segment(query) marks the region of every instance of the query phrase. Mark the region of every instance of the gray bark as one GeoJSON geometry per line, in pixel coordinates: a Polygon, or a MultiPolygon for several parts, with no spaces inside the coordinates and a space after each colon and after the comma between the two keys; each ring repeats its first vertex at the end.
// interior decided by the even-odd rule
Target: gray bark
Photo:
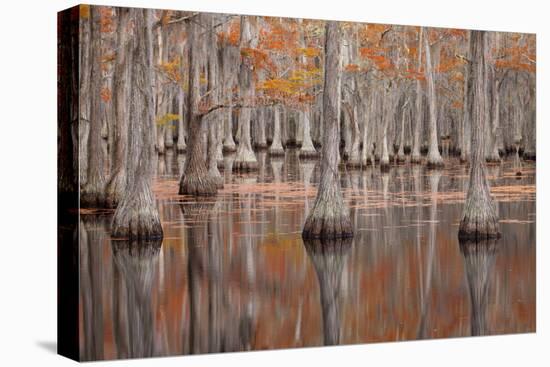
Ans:
{"type": "Polygon", "coordinates": [[[340,184],[338,168],[339,158],[338,149],[339,141],[338,106],[339,76],[341,72],[340,51],[340,31],[338,22],[328,21],[326,25],[324,84],[323,102],[324,132],[322,150],[320,182],[314,205],[305,222],[302,234],[303,238],[337,238],[353,236],[349,211],[343,200],[340,184]]]}
{"type": "MultiPolygon", "coordinates": [[[[411,163],[421,163],[420,146],[420,139],[422,132],[422,127],[424,119],[422,104],[424,96],[424,94],[422,91],[422,81],[417,78],[416,83],[415,119],[414,130],[413,143],[411,157],[411,163]]],[[[424,29],[423,27],[420,27],[420,32],[418,40],[418,61],[417,65],[418,71],[419,73],[422,68],[422,49],[424,29]]]]}
{"type": "Polygon", "coordinates": [[[491,195],[489,185],[486,177],[485,158],[485,147],[484,136],[485,126],[489,123],[486,119],[486,98],[487,88],[485,75],[485,49],[486,45],[485,41],[486,33],[482,31],[471,31],[470,38],[472,52],[471,57],[471,66],[473,89],[472,123],[471,146],[472,150],[471,155],[470,175],[469,186],[462,218],[459,229],[459,238],[465,239],[469,238],[479,240],[500,236],[496,208],[491,195]]]}
{"type": "MultiPolygon", "coordinates": [[[[239,115],[239,125],[240,129],[239,142],[235,159],[233,165],[233,169],[239,171],[252,171],[258,169],[258,163],[253,150],[252,151],[250,128],[252,108],[247,106],[253,104],[254,93],[253,67],[250,63],[250,60],[246,57],[242,57],[239,72],[239,96],[247,107],[241,108],[239,115]]],[[[249,16],[241,16],[240,43],[241,48],[248,48],[252,46],[252,32],[249,16]]]]}
{"type": "Polygon", "coordinates": [[[139,239],[146,240],[163,238],[163,234],[159,214],[151,187],[153,166],[154,142],[149,128],[154,117],[154,101],[152,93],[152,69],[153,65],[152,48],[152,9],[135,9],[129,9],[133,16],[136,33],[133,40],[131,78],[130,112],[129,127],[128,170],[128,181],[125,195],[114,213],[112,225],[112,236],[120,238],[139,239]]]}
{"type": "Polygon", "coordinates": [[[129,13],[128,9],[120,8],[119,21],[117,32],[117,49],[113,82],[114,125],[113,123],[114,134],[113,145],[114,151],[113,160],[113,169],[106,188],[106,207],[115,208],[122,199],[126,186],[127,170],[128,120],[129,111],[127,109],[130,77],[129,72],[131,68],[131,53],[130,42],[128,42],[128,33],[129,13]]]}
{"type": "MultiPolygon", "coordinates": [[[[209,114],[207,119],[208,127],[208,150],[207,154],[208,160],[208,173],[218,188],[223,188],[223,179],[218,169],[218,159],[217,152],[220,142],[218,139],[218,127],[221,121],[220,116],[222,110],[216,110],[209,114]]],[[[208,51],[208,83],[209,99],[210,105],[214,106],[220,104],[219,71],[218,56],[217,41],[215,31],[210,31],[208,37],[208,44],[210,49],[208,51]]],[[[213,30],[216,23],[216,19],[214,15],[209,15],[209,27],[213,30]]]]}
{"type": "Polygon", "coordinates": [[[437,107],[435,86],[434,73],[431,57],[431,53],[428,34],[424,38],[424,46],[426,58],[426,70],[427,92],[429,111],[429,144],[427,162],[428,168],[436,168],[444,166],[443,160],[440,154],[438,145],[437,124],[437,107]]]}
{"type": "Polygon", "coordinates": [[[281,140],[281,112],[279,106],[273,106],[273,120],[274,118],[273,127],[273,137],[271,145],[269,149],[269,156],[284,156],[284,151],[281,140]]]}
{"type": "Polygon", "coordinates": [[[103,157],[101,145],[101,94],[102,84],[101,61],[101,43],[100,20],[100,8],[95,6],[90,6],[91,22],[90,47],[90,61],[91,65],[90,84],[90,129],[88,143],[88,154],[87,177],[86,184],[81,188],[80,203],[81,207],[101,207],[104,205],[105,193],[105,179],[103,169],[103,157]]]}
{"type": "Polygon", "coordinates": [[[199,103],[201,99],[200,90],[200,83],[201,61],[203,59],[202,46],[200,41],[200,37],[202,30],[202,21],[206,15],[198,14],[189,25],[188,39],[189,45],[189,69],[188,91],[189,95],[187,112],[189,125],[190,138],[184,174],[182,176],[180,180],[179,195],[209,196],[217,194],[217,186],[208,172],[204,149],[205,141],[204,136],[206,131],[207,125],[204,120],[204,116],[199,110],[199,103]]]}

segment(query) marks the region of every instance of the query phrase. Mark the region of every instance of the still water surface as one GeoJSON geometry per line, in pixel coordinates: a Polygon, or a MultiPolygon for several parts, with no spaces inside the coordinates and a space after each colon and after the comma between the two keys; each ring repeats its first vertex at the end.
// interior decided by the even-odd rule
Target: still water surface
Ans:
{"type": "Polygon", "coordinates": [[[516,178],[512,161],[488,168],[492,190],[498,202],[502,239],[491,243],[458,244],[457,233],[467,182],[467,170],[456,161],[448,161],[446,170],[434,171],[407,165],[393,167],[387,175],[372,167],[362,171],[342,171],[342,185],[355,230],[354,240],[331,242],[303,242],[300,233],[307,213],[314,200],[320,170],[315,162],[300,162],[295,151],[289,151],[285,158],[274,160],[259,152],[261,168],[256,174],[236,175],[231,173],[231,157],[225,158],[225,187],[216,198],[200,201],[176,195],[185,156],[168,154],[159,158],[154,186],[164,231],[163,243],[132,243],[110,240],[108,233],[112,215],[108,211],[81,215],[80,230],[80,347],[83,360],[123,358],[252,350],[528,332],[535,330],[535,165],[523,163],[523,177],[516,178]]]}

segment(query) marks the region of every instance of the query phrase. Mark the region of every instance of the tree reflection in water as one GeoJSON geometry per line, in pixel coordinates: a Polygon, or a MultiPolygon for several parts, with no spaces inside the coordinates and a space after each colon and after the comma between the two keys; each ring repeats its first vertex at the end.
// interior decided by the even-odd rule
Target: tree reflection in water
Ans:
{"type": "Polygon", "coordinates": [[[476,336],[492,334],[487,325],[489,280],[493,272],[498,246],[498,240],[492,239],[493,240],[471,241],[461,241],[459,245],[461,253],[463,257],[471,303],[471,335],[476,336]]]}
{"type": "Polygon", "coordinates": [[[327,240],[308,240],[304,241],[305,248],[315,268],[319,283],[320,295],[320,300],[322,311],[323,329],[324,345],[335,345],[340,344],[341,323],[340,296],[343,266],[353,241],[349,238],[345,239],[327,240]]]}
{"type": "MultiPolygon", "coordinates": [[[[224,266],[224,250],[218,221],[216,217],[220,209],[214,202],[200,201],[184,204],[180,206],[186,220],[191,226],[186,232],[186,240],[188,253],[187,260],[187,266],[189,309],[190,318],[188,344],[185,348],[189,354],[212,353],[249,350],[251,345],[252,329],[252,315],[249,310],[254,307],[251,292],[245,285],[236,298],[229,292],[228,270],[224,266]],[[241,307],[243,303],[241,298],[248,298],[245,307],[241,307]]],[[[244,264],[245,270],[252,267],[244,264]]]]}
{"type": "Polygon", "coordinates": [[[115,268],[120,280],[114,284],[117,291],[113,296],[115,340],[119,358],[137,358],[150,357],[155,355],[154,315],[151,296],[154,282],[157,273],[158,261],[161,244],[160,240],[152,241],[137,241],[113,240],[111,243],[115,268]]]}
{"type": "Polygon", "coordinates": [[[104,359],[103,301],[103,262],[101,256],[102,251],[100,229],[103,223],[104,218],[97,215],[82,215],[80,218],[79,233],[80,255],[80,284],[82,315],[82,326],[84,338],[84,344],[81,353],[81,359],[85,361],[89,360],[104,359]]]}
{"type": "MultiPolygon", "coordinates": [[[[88,360],[238,351],[447,337],[533,331],[535,323],[535,221],[534,186],[535,176],[526,166],[521,181],[516,181],[510,161],[493,173],[504,235],[498,245],[498,257],[495,262],[495,246],[459,245],[456,233],[461,212],[466,174],[464,166],[434,172],[419,166],[397,166],[381,175],[379,167],[368,167],[363,171],[341,171],[342,186],[356,233],[353,244],[320,242],[303,244],[300,229],[315,197],[315,188],[319,180],[319,166],[288,153],[286,159],[267,157],[265,171],[245,175],[225,169],[226,187],[217,196],[201,201],[168,193],[179,184],[178,172],[183,155],[174,156],[170,165],[166,154],[165,176],[156,179],[155,188],[165,235],[161,249],[139,250],[139,246],[112,240],[109,235],[110,215],[80,212],[80,297],[79,302],[81,359],[88,360]]],[[[224,159],[229,166],[233,158],[225,155],[224,159]]]]}

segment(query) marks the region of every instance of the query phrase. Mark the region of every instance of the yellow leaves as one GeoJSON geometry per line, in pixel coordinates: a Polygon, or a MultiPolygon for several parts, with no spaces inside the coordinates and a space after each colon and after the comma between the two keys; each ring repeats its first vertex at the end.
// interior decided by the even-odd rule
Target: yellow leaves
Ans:
{"type": "Polygon", "coordinates": [[[321,83],[321,70],[316,68],[311,70],[296,70],[287,78],[274,78],[268,79],[259,84],[258,89],[263,92],[266,97],[282,101],[289,105],[302,105],[305,103],[310,103],[314,100],[314,96],[309,93],[312,87],[321,83]]]}
{"type": "Polygon", "coordinates": [[[90,16],[90,5],[85,4],[81,4],[79,7],[80,17],[84,19],[88,19],[90,16]]]}
{"type": "Polygon", "coordinates": [[[181,63],[180,58],[179,56],[171,60],[160,64],[159,66],[161,70],[166,76],[172,80],[177,83],[180,83],[182,80],[182,75],[180,72],[180,67],[181,63]]]}
{"type": "Polygon", "coordinates": [[[164,115],[159,117],[158,116],[156,123],[160,126],[170,123],[172,121],[178,120],[180,117],[180,115],[178,114],[174,114],[168,113],[164,115]]]}
{"type": "Polygon", "coordinates": [[[297,52],[302,55],[306,57],[315,57],[319,56],[320,52],[321,51],[317,48],[311,47],[307,47],[305,48],[298,48],[297,52]]]}
{"type": "Polygon", "coordinates": [[[270,79],[265,81],[260,85],[259,89],[269,90],[282,92],[283,93],[289,93],[287,94],[293,93],[294,89],[294,82],[293,84],[290,80],[282,79],[270,79]]]}

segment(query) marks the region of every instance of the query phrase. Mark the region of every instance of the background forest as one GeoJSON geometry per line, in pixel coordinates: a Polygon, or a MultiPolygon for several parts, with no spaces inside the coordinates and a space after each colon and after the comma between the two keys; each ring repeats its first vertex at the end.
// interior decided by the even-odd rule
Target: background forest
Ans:
{"type": "MultiPolygon", "coordinates": [[[[330,131],[337,146],[331,165],[344,165],[350,169],[359,169],[376,164],[384,172],[393,164],[425,164],[431,168],[442,167],[447,158],[459,157],[461,163],[468,163],[472,155],[472,136],[476,126],[481,129],[478,139],[485,162],[497,163],[506,155],[515,156],[520,173],[520,159],[535,159],[535,35],[494,32],[486,32],[475,42],[472,31],[360,23],[335,23],[334,40],[329,40],[324,21],[194,13],[164,10],[149,10],[80,6],[80,122],[72,132],[79,160],[75,165],[82,191],[81,202],[84,207],[117,207],[127,191],[141,194],[141,200],[132,195],[133,204],[123,203],[139,211],[154,205],[148,188],[153,154],[163,155],[168,150],[186,154],[187,163],[180,185],[179,194],[212,195],[224,184],[218,168],[223,166],[223,155],[236,152],[232,168],[235,172],[259,170],[255,151],[267,149],[269,156],[284,155],[286,148],[298,147],[300,159],[318,159],[323,143],[323,131],[330,131]],[[327,96],[335,109],[336,127],[332,129],[332,122],[324,123],[327,96]],[[475,120],[475,101],[484,99],[481,123],[475,120]],[[335,43],[335,62],[331,64],[326,52],[330,42],[335,43]],[[475,78],[483,79],[482,91],[475,95],[475,78]],[[334,92],[322,87],[334,75],[334,92]],[[483,63],[482,73],[476,77],[475,66],[483,63]]],[[[133,215],[145,236],[160,232],[158,220],[136,219],[140,214],[133,215]]],[[[124,223],[121,234],[127,234],[130,209],[118,210],[113,223],[124,223]]]]}

